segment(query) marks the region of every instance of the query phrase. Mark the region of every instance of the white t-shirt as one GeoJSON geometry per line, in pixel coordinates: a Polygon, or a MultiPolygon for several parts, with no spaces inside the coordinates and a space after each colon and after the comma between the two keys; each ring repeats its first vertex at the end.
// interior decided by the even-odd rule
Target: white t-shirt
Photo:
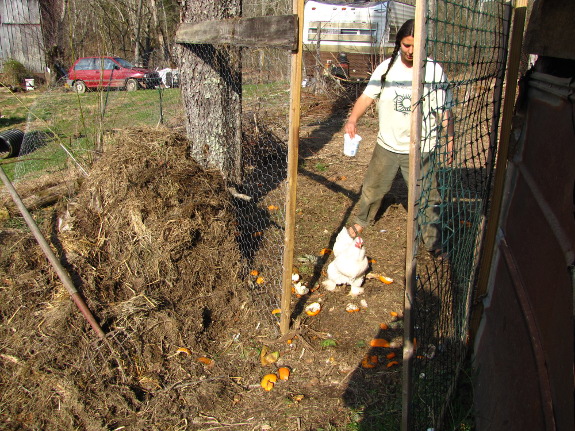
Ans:
{"type": "MultiPolygon", "coordinates": [[[[377,142],[386,149],[395,153],[408,154],[410,145],[410,129],[412,82],[413,68],[407,68],[398,56],[387,75],[383,91],[381,85],[381,77],[385,72],[391,59],[387,59],[376,68],[371,76],[368,84],[363,93],[373,99],[379,99],[378,105],[379,115],[379,130],[377,142]]],[[[447,80],[440,65],[427,58],[425,69],[423,100],[422,152],[430,152],[436,144],[437,128],[436,115],[441,115],[443,111],[452,108],[452,96],[447,84],[447,80]]]]}

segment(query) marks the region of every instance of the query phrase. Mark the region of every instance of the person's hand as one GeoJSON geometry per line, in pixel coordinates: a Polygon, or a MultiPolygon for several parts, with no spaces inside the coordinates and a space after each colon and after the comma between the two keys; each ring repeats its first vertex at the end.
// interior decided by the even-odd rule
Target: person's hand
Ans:
{"type": "Polygon", "coordinates": [[[353,139],[355,136],[357,132],[357,122],[352,120],[348,120],[345,125],[344,129],[347,134],[353,139]]]}

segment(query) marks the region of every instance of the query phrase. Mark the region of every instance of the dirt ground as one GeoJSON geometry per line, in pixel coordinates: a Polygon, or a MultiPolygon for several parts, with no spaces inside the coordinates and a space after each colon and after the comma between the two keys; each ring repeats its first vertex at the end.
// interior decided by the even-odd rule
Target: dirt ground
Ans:
{"type": "MultiPolygon", "coordinates": [[[[393,278],[391,285],[370,277],[364,282],[365,293],[354,299],[347,295],[348,287],[328,292],[320,286],[331,257],[320,250],[332,247],[337,233],[348,224],[357,202],[364,173],[373,149],[377,126],[374,114],[363,119],[359,133],[363,137],[357,157],[343,156],[343,124],[349,106],[303,94],[294,268],[313,291],[292,301],[293,326],[288,336],[278,339],[258,330],[263,319],[254,304],[254,283],[237,247],[233,206],[223,181],[216,174],[203,171],[187,157],[184,137],[163,131],[128,131],[122,139],[130,145],[107,150],[75,192],[54,205],[33,213],[105,332],[108,341],[99,340],[73,304],[67,292],[19,217],[0,206],[0,411],[4,430],[76,429],[91,430],[398,430],[401,416],[401,319],[391,315],[403,309],[406,209],[407,190],[399,179],[384,202],[376,223],[363,234],[372,273],[393,278]],[[263,375],[276,372],[279,366],[291,369],[288,381],[278,381],[270,392],[259,386],[263,375]],[[318,301],[322,306],[321,313],[310,317],[301,310],[309,303],[318,301]],[[277,360],[262,366],[261,351],[278,352],[277,360]],[[372,338],[386,338],[390,347],[370,347],[372,338]],[[346,312],[347,303],[359,305],[359,312],[346,312]],[[366,356],[378,362],[369,367],[361,366],[366,356]]],[[[41,181],[28,187],[43,187],[41,181]]],[[[5,192],[0,202],[8,203],[5,192]]]]}

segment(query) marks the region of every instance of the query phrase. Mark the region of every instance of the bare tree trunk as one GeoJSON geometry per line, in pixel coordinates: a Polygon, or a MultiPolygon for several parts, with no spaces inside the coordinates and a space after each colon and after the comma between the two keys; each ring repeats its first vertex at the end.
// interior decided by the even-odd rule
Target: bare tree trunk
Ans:
{"type": "MultiPolygon", "coordinates": [[[[161,23],[158,14],[158,9],[157,0],[150,0],[150,7],[152,14],[153,22],[153,26],[156,31],[156,35],[160,48],[162,55],[164,61],[168,62],[170,61],[169,50],[167,44],[167,39],[165,31],[164,23],[161,23]]],[[[161,8],[164,8],[163,4],[161,8]]],[[[165,11],[163,15],[165,16],[165,11]]]]}
{"type": "MultiPolygon", "coordinates": [[[[240,183],[241,179],[241,59],[240,48],[209,45],[180,45],[178,49],[178,59],[180,71],[180,82],[183,101],[186,114],[186,126],[187,134],[191,141],[190,155],[204,167],[218,169],[228,181],[240,183]]],[[[215,2],[211,0],[188,0],[182,11],[182,21],[190,23],[241,16],[241,0],[224,0],[215,2]]]]}
{"type": "Polygon", "coordinates": [[[142,62],[140,44],[141,46],[140,40],[142,13],[143,0],[139,0],[137,10],[135,22],[136,27],[135,32],[135,37],[134,60],[137,66],[142,66],[142,62]]]}
{"type": "Polygon", "coordinates": [[[57,80],[65,75],[65,60],[64,56],[66,32],[67,28],[65,24],[67,19],[68,0],[41,0],[39,2],[42,21],[42,30],[43,44],[45,51],[46,64],[50,70],[49,79],[50,84],[54,84],[57,80]]]}

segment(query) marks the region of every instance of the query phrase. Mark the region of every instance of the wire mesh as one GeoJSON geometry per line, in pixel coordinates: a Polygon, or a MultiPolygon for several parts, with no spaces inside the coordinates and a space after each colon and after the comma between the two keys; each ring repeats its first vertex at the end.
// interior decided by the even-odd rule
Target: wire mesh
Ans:
{"type": "MultiPolygon", "coordinates": [[[[227,173],[226,179],[233,196],[237,223],[237,240],[243,257],[252,276],[250,287],[253,300],[251,305],[262,318],[262,323],[270,335],[277,335],[279,315],[272,315],[271,310],[279,308],[282,282],[285,221],[285,207],[287,188],[287,147],[289,128],[290,52],[282,49],[261,47],[243,48],[219,46],[214,50],[204,45],[189,46],[193,56],[213,66],[203,77],[207,85],[204,89],[212,100],[216,88],[229,88],[223,94],[221,106],[215,105],[208,124],[201,124],[201,120],[188,118],[187,129],[192,138],[192,153],[198,158],[204,157],[204,144],[201,140],[213,135],[212,130],[225,130],[234,141],[238,139],[237,132],[241,131],[239,150],[228,142],[214,153],[215,145],[211,144],[208,165],[217,166],[227,173]],[[236,109],[240,117],[230,116],[228,110],[238,96],[241,101],[236,109]],[[220,67],[224,58],[228,64],[237,62],[238,68],[220,67]],[[226,118],[234,123],[225,125],[226,118]]],[[[275,2],[256,1],[243,4],[242,17],[247,18],[271,15],[283,15],[291,13],[291,2],[275,2]]],[[[191,88],[195,87],[198,77],[192,77],[183,72],[182,77],[184,88],[189,82],[191,88]]]]}
{"type": "MultiPolygon", "coordinates": [[[[163,82],[146,89],[140,84],[135,92],[126,85],[112,87],[100,82],[98,87],[79,91],[68,75],[38,94],[34,102],[26,106],[27,123],[24,138],[17,163],[10,164],[7,169],[16,182],[48,174],[65,176],[68,168],[73,165],[82,175],[89,175],[90,166],[106,140],[119,130],[145,128],[163,128],[188,133],[191,156],[206,168],[221,171],[231,195],[236,218],[235,236],[244,261],[253,300],[251,308],[263,318],[259,328],[269,337],[279,333],[279,316],[271,313],[280,303],[285,222],[287,147],[289,126],[290,78],[291,52],[285,49],[261,47],[251,48],[219,45],[191,44],[177,49],[181,57],[175,63],[167,64],[158,47],[148,57],[149,68],[158,70],[163,82]],[[192,60],[195,67],[188,67],[192,60]]],[[[107,35],[96,30],[107,26],[100,21],[82,21],[73,29],[72,50],[78,56],[115,56],[114,49],[131,61],[133,54],[114,32],[107,35]],[[99,34],[95,45],[82,44],[83,38],[73,36],[92,34],[93,30],[99,34]]],[[[269,1],[256,0],[242,3],[241,16],[245,18],[292,14],[292,2],[288,0],[269,1]]],[[[102,18],[97,12],[101,1],[88,9],[87,13],[102,18]]],[[[75,16],[73,8],[69,12],[70,26],[75,16]]],[[[61,66],[67,70],[71,64],[61,66]]]]}
{"type": "Polygon", "coordinates": [[[410,429],[441,429],[445,424],[450,398],[456,385],[458,374],[465,361],[468,345],[467,337],[475,275],[489,200],[495,158],[509,23],[508,6],[504,1],[447,0],[442,2],[429,2],[426,16],[425,55],[440,64],[447,78],[444,82],[424,82],[423,107],[423,124],[439,112],[451,111],[454,122],[454,136],[453,153],[449,147],[449,127],[443,122],[436,131],[423,127],[422,142],[435,144],[428,157],[429,167],[422,170],[421,189],[417,218],[419,226],[417,240],[420,244],[430,229],[436,229],[439,238],[434,246],[424,244],[432,253],[426,252],[422,246],[418,252],[417,282],[413,315],[413,330],[416,346],[411,378],[412,394],[409,407],[410,429]],[[439,92],[450,94],[442,107],[426,110],[425,99],[439,92]]]}

